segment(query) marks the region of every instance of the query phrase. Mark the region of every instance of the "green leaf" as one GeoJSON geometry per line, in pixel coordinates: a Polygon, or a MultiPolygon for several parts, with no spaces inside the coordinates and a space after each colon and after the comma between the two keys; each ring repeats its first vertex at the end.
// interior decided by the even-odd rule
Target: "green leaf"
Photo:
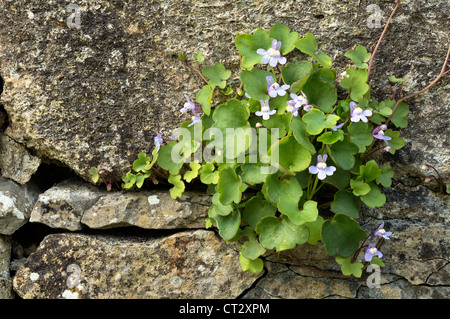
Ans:
{"type": "Polygon", "coordinates": [[[94,168],[89,171],[92,176],[92,180],[94,183],[98,183],[97,182],[99,178],[98,169],[94,168]]]}
{"type": "Polygon", "coordinates": [[[172,198],[175,199],[179,197],[180,199],[185,189],[185,187],[184,183],[181,179],[181,175],[170,175],[168,179],[168,182],[173,185],[174,185],[169,191],[172,198]]]}
{"type": "Polygon", "coordinates": [[[142,171],[146,171],[150,169],[151,168],[150,166],[151,158],[146,156],[146,154],[142,152],[141,151],[138,155],[138,159],[133,162],[133,167],[134,171],[138,172],[142,171]]]}
{"type": "Polygon", "coordinates": [[[201,168],[201,164],[200,164],[196,162],[191,162],[190,164],[189,162],[190,171],[185,172],[184,176],[184,180],[189,183],[190,182],[195,178],[198,176],[199,169],[201,168]]]}
{"type": "Polygon", "coordinates": [[[213,209],[214,209],[216,214],[222,216],[226,216],[230,214],[233,210],[233,205],[231,204],[227,205],[223,205],[220,201],[219,198],[220,194],[217,192],[213,195],[212,199],[213,209]]]}
{"type": "Polygon", "coordinates": [[[292,131],[294,136],[298,143],[310,152],[312,153],[310,154],[315,154],[316,152],[314,145],[311,143],[308,137],[309,135],[306,131],[306,125],[302,120],[301,118],[300,118],[294,117],[289,125],[289,126],[292,131]]]}
{"type": "Polygon", "coordinates": [[[237,175],[231,167],[220,169],[219,173],[218,190],[220,194],[219,198],[220,202],[224,205],[228,205],[233,202],[237,204],[241,201],[241,195],[242,197],[241,188],[241,177],[237,175]]]}
{"type": "Polygon", "coordinates": [[[298,40],[295,44],[296,47],[304,53],[305,53],[311,56],[320,64],[325,68],[330,68],[331,66],[331,58],[327,55],[325,53],[321,52],[316,53],[317,49],[318,51],[318,46],[315,37],[311,33],[307,33],[304,38],[298,40]]]}
{"type": "Polygon", "coordinates": [[[243,84],[244,84],[244,88],[247,94],[252,98],[256,100],[269,100],[268,91],[268,84],[266,78],[267,76],[271,76],[276,82],[275,76],[271,73],[260,69],[254,69],[250,71],[242,71],[240,74],[240,78],[243,84]]]}
{"type": "Polygon", "coordinates": [[[197,52],[199,53],[193,53],[193,57],[198,63],[202,63],[203,62],[205,58],[203,56],[201,51],[197,52]]]}
{"type": "MultiPolygon", "coordinates": [[[[159,156],[157,162],[160,167],[168,171],[172,175],[177,175],[180,169],[184,163],[184,161],[180,161],[179,163],[175,162],[172,158],[172,151],[173,147],[178,144],[176,141],[172,141],[162,146],[161,147],[159,151],[159,156]]],[[[175,155],[179,155],[181,154],[177,154],[175,155]]]]}
{"type": "Polygon", "coordinates": [[[149,177],[150,177],[151,173],[149,172],[148,172],[144,174],[140,173],[139,172],[136,176],[136,185],[139,189],[140,188],[142,187],[145,180],[146,179],[149,177]]]}
{"type": "Polygon", "coordinates": [[[310,77],[306,83],[303,86],[302,90],[305,94],[310,104],[318,107],[323,111],[327,113],[331,112],[337,100],[337,92],[333,85],[323,81],[318,77],[310,77]]]}
{"type": "Polygon", "coordinates": [[[336,166],[336,170],[333,175],[329,176],[327,176],[323,182],[328,183],[334,186],[338,189],[341,190],[345,189],[349,186],[351,175],[349,171],[343,169],[338,166],[337,168],[336,166]]]}
{"type": "Polygon", "coordinates": [[[351,256],[359,246],[360,241],[364,240],[367,234],[362,230],[357,222],[351,218],[343,214],[337,214],[331,219],[327,220],[323,223],[321,235],[326,250],[329,255],[332,256],[337,254],[343,257],[351,256]]]}
{"type": "Polygon", "coordinates": [[[290,221],[296,225],[300,225],[304,224],[308,222],[314,222],[318,215],[317,202],[310,200],[305,202],[301,211],[298,207],[299,202],[297,198],[287,195],[283,195],[279,197],[278,210],[287,216],[290,220],[290,221]]]}
{"type": "Polygon", "coordinates": [[[219,176],[219,172],[215,171],[215,167],[213,163],[204,163],[200,169],[199,171],[200,177],[201,182],[204,184],[217,184],[218,182],[219,176]]]}
{"type": "Polygon", "coordinates": [[[350,142],[350,137],[346,134],[343,141],[339,141],[331,145],[331,156],[338,166],[345,170],[349,170],[353,167],[355,163],[355,159],[354,155],[358,153],[359,147],[354,144],[350,142]]]}
{"type": "Polygon", "coordinates": [[[367,52],[366,48],[360,45],[359,44],[356,48],[356,49],[348,51],[345,55],[347,57],[351,59],[355,63],[356,67],[363,69],[368,69],[368,64],[364,62],[368,62],[370,60],[371,54],[367,52]]]}
{"type": "Polygon", "coordinates": [[[375,160],[370,160],[370,161],[365,164],[367,165],[361,165],[360,168],[360,176],[366,180],[366,182],[370,182],[380,177],[382,171],[379,167],[375,160]]]}
{"type": "Polygon", "coordinates": [[[350,181],[350,185],[354,195],[359,196],[365,195],[369,193],[371,189],[369,185],[363,181],[358,179],[353,179],[351,180],[350,181]]]}
{"type": "Polygon", "coordinates": [[[375,256],[373,256],[371,262],[370,260],[370,264],[374,264],[379,266],[380,267],[385,267],[385,265],[383,261],[379,258],[375,256]]]}
{"type": "Polygon", "coordinates": [[[270,202],[265,200],[263,196],[259,193],[258,195],[254,196],[246,202],[245,207],[242,213],[242,216],[254,230],[259,220],[267,216],[274,216],[277,210],[276,206],[272,205],[270,202]]]}
{"type": "Polygon", "coordinates": [[[287,195],[299,200],[303,192],[301,187],[298,181],[295,177],[290,176],[286,176],[280,180],[281,173],[276,174],[272,174],[268,176],[266,182],[263,186],[267,198],[272,204],[277,205],[281,195],[287,195]]]}
{"type": "Polygon", "coordinates": [[[328,131],[320,135],[317,139],[317,141],[322,143],[325,144],[333,144],[337,142],[337,141],[341,141],[344,140],[344,132],[341,130],[339,130],[335,132],[333,131],[328,131]]]}
{"type": "Polygon", "coordinates": [[[234,210],[229,214],[225,216],[218,215],[215,209],[210,208],[209,213],[209,217],[215,221],[215,224],[219,231],[219,234],[224,240],[229,241],[234,240],[239,230],[239,227],[241,223],[241,216],[239,210],[234,210]]]}
{"type": "Polygon", "coordinates": [[[350,98],[356,102],[360,102],[369,89],[369,85],[366,83],[368,78],[367,75],[367,70],[363,69],[359,69],[357,70],[353,68],[350,68],[346,70],[348,77],[344,77],[341,81],[340,84],[342,88],[350,90],[350,98]]]}
{"type": "MultiPolygon", "coordinates": [[[[403,128],[407,127],[408,123],[407,116],[409,112],[409,107],[406,103],[402,102],[397,106],[397,107],[391,118],[391,122],[397,127],[399,128],[403,128]]],[[[392,105],[392,110],[395,105],[388,104],[389,108],[392,105]]]]}
{"type": "Polygon", "coordinates": [[[125,176],[122,177],[122,181],[125,182],[122,184],[122,188],[126,189],[130,189],[131,188],[135,185],[136,181],[136,175],[132,173],[130,172],[132,171],[128,171],[125,176]]]}
{"type": "Polygon", "coordinates": [[[351,137],[350,141],[356,145],[357,145],[359,149],[359,153],[363,153],[366,151],[366,147],[373,143],[374,138],[370,130],[369,129],[368,124],[361,121],[360,122],[352,123],[348,127],[348,131],[351,137]]]}
{"type": "Polygon", "coordinates": [[[242,56],[241,68],[251,70],[255,64],[261,63],[262,59],[262,55],[257,54],[257,50],[261,48],[267,50],[271,47],[272,41],[266,31],[262,29],[257,29],[252,35],[248,34],[240,34],[236,36],[235,40],[235,44],[238,50],[242,56]]]}
{"type": "Polygon", "coordinates": [[[197,94],[196,96],[196,100],[202,107],[203,112],[207,115],[210,115],[211,111],[211,103],[214,91],[209,85],[205,85],[197,94]]]}
{"type": "Polygon", "coordinates": [[[322,111],[318,110],[319,109],[312,108],[310,112],[303,115],[302,119],[306,124],[306,130],[309,134],[313,135],[317,135],[321,133],[324,129],[334,127],[339,119],[339,116],[332,114],[325,115],[322,111]]]}
{"type": "Polygon", "coordinates": [[[273,25],[271,29],[269,31],[269,37],[270,37],[277,40],[277,41],[281,41],[282,45],[280,50],[283,55],[285,55],[292,51],[295,47],[295,42],[297,41],[298,37],[298,33],[296,32],[290,32],[290,30],[287,26],[278,23],[273,25]]]}
{"type": "Polygon", "coordinates": [[[241,252],[239,258],[239,259],[241,267],[243,271],[249,271],[253,273],[258,273],[262,271],[263,271],[263,267],[264,265],[263,261],[259,258],[257,258],[253,260],[245,258],[242,254],[241,252]]]}
{"type": "Polygon", "coordinates": [[[381,184],[384,187],[390,187],[392,183],[392,177],[394,176],[394,172],[390,169],[388,165],[383,165],[381,169],[381,174],[377,179],[376,177],[376,182],[377,184],[381,184]]]}
{"type": "Polygon", "coordinates": [[[385,136],[387,136],[391,137],[391,140],[389,140],[389,146],[391,147],[391,151],[388,152],[395,155],[395,151],[401,149],[405,144],[402,138],[400,138],[400,132],[391,130],[392,129],[389,129],[385,131],[385,136]]]}
{"type": "Polygon", "coordinates": [[[366,194],[361,196],[361,200],[362,200],[364,204],[371,208],[380,207],[384,205],[386,201],[386,197],[380,190],[378,186],[373,183],[369,183],[370,189],[370,191],[366,194]]]}
{"type": "Polygon", "coordinates": [[[255,163],[247,163],[242,165],[242,181],[243,183],[247,183],[253,185],[257,184],[264,183],[267,177],[267,174],[260,173],[263,167],[268,167],[268,165],[259,164],[255,163]]]}
{"type": "Polygon", "coordinates": [[[273,144],[269,150],[267,155],[271,156],[277,152],[278,152],[279,161],[278,162],[282,167],[291,172],[299,172],[304,170],[309,167],[311,160],[311,156],[310,152],[301,146],[296,140],[293,136],[288,136],[273,144]]]}
{"type": "Polygon", "coordinates": [[[354,196],[351,192],[343,190],[339,190],[341,191],[336,192],[334,196],[334,200],[332,201],[330,209],[336,214],[344,214],[350,217],[355,219],[359,217],[359,213],[361,205],[361,201],[359,197],[354,196]]]}
{"type": "Polygon", "coordinates": [[[407,79],[405,78],[397,78],[393,75],[389,77],[389,81],[394,82],[403,82],[407,79]]]}
{"type": "Polygon", "coordinates": [[[251,227],[245,227],[245,228],[240,234],[240,238],[247,237],[248,241],[244,242],[239,248],[240,251],[243,257],[247,259],[253,260],[264,254],[266,250],[261,245],[256,239],[256,235],[254,231],[251,227]]]}
{"type": "Polygon", "coordinates": [[[284,83],[291,86],[290,91],[294,93],[298,93],[302,88],[304,84],[310,75],[313,68],[312,63],[307,61],[301,61],[296,63],[289,62],[281,68],[281,72],[284,83]]]}
{"type": "Polygon", "coordinates": [[[231,71],[225,69],[225,68],[221,63],[217,62],[214,66],[215,67],[207,67],[202,69],[202,74],[210,79],[209,84],[212,88],[216,87],[217,86],[222,89],[224,89],[226,85],[226,80],[230,77],[231,73],[231,71]]]}
{"type": "Polygon", "coordinates": [[[309,237],[309,229],[304,225],[299,226],[295,225],[288,220],[284,220],[272,216],[268,216],[260,220],[257,225],[256,231],[259,235],[259,240],[262,246],[268,249],[276,249],[276,251],[280,251],[294,248],[296,245],[305,243],[309,237]]]}
{"type": "Polygon", "coordinates": [[[321,233],[322,225],[324,221],[324,218],[318,215],[316,220],[312,222],[305,223],[305,226],[308,227],[309,231],[309,236],[308,243],[312,245],[317,245],[318,242],[321,238],[321,233]]]}
{"type": "Polygon", "coordinates": [[[351,256],[346,257],[337,256],[335,259],[337,263],[341,264],[341,270],[343,274],[347,276],[352,275],[357,278],[360,278],[362,274],[362,270],[364,266],[363,264],[357,261],[353,262],[352,264],[351,260],[351,256]]]}

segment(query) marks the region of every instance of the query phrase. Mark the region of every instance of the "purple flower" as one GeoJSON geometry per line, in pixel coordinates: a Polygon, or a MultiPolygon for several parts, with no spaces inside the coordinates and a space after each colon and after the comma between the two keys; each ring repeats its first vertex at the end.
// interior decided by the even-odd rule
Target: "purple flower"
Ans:
{"type": "Polygon", "coordinates": [[[387,236],[389,236],[393,233],[391,232],[386,232],[386,230],[384,228],[384,221],[377,229],[374,233],[374,236],[378,236],[383,238],[386,239],[391,239],[387,236]]]}
{"type": "Polygon", "coordinates": [[[331,129],[334,131],[336,131],[342,127],[345,123],[342,123],[337,125],[332,127],[331,129]]]}
{"type": "Polygon", "coordinates": [[[157,150],[159,150],[160,147],[162,143],[162,140],[161,133],[158,133],[154,138],[154,144],[157,150]]]}
{"type": "Polygon", "coordinates": [[[380,258],[384,255],[376,248],[374,244],[369,244],[365,252],[365,260],[369,262],[370,262],[375,255],[376,255],[380,258]]]}
{"type": "Polygon", "coordinates": [[[195,113],[192,117],[192,123],[187,126],[189,127],[195,124],[196,123],[201,122],[201,119],[200,115],[196,114],[195,113]]]}
{"type": "Polygon", "coordinates": [[[255,112],[255,115],[260,116],[265,120],[267,120],[271,117],[270,116],[276,113],[276,110],[270,110],[269,104],[267,99],[266,101],[260,100],[261,107],[261,111],[259,111],[255,112]]]}
{"type": "Polygon", "coordinates": [[[191,110],[194,114],[198,114],[196,112],[200,111],[201,109],[201,107],[197,105],[192,102],[191,101],[187,95],[185,95],[185,97],[187,101],[184,105],[184,107],[179,111],[181,112],[180,116],[184,114],[185,112],[191,110]]]}
{"type": "Polygon", "coordinates": [[[274,98],[278,95],[279,96],[283,96],[286,94],[286,90],[290,88],[290,85],[284,85],[280,86],[277,82],[276,84],[272,76],[267,76],[266,79],[268,86],[268,95],[273,98],[274,98]]]}
{"type": "Polygon", "coordinates": [[[359,122],[360,120],[366,123],[368,122],[367,116],[372,116],[372,111],[370,110],[362,110],[359,106],[358,108],[356,103],[352,101],[351,103],[350,101],[350,109],[351,121],[354,122],[359,122]]]}
{"type": "Polygon", "coordinates": [[[310,112],[312,105],[309,105],[309,103],[305,94],[301,90],[302,95],[300,96],[293,93],[290,94],[290,98],[291,96],[292,100],[288,101],[288,105],[290,101],[292,103],[293,103],[297,109],[300,109],[302,106],[305,111],[310,112]]]}
{"type": "Polygon", "coordinates": [[[262,61],[263,65],[269,63],[270,66],[275,67],[279,63],[283,65],[286,63],[286,58],[281,56],[280,50],[281,46],[281,42],[276,40],[277,39],[273,39],[272,43],[272,47],[268,50],[267,51],[261,48],[257,50],[257,54],[262,55],[263,55],[262,61]]]}
{"type": "Polygon", "coordinates": [[[329,155],[325,154],[323,156],[319,154],[317,158],[317,162],[316,166],[310,166],[308,171],[312,174],[318,174],[318,179],[322,180],[326,178],[326,176],[331,176],[336,170],[337,169],[333,166],[328,166],[326,165],[326,161],[328,156],[329,155]]]}
{"type": "Polygon", "coordinates": [[[388,127],[384,124],[380,125],[378,125],[372,132],[373,137],[377,139],[384,140],[386,144],[389,144],[388,141],[391,140],[391,137],[387,136],[384,135],[384,130],[388,129],[386,128],[388,127]]]}
{"type": "Polygon", "coordinates": [[[292,113],[293,116],[296,117],[298,116],[298,112],[299,108],[295,106],[297,105],[296,104],[294,100],[291,100],[287,102],[287,105],[286,110],[291,113],[292,113]]]}

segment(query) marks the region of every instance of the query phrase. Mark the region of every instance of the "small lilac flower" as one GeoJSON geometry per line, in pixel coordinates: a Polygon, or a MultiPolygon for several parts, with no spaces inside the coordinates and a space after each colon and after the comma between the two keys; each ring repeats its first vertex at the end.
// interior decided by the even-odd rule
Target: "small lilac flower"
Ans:
{"type": "Polygon", "coordinates": [[[154,144],[157,150],[159,150],[160,147],[162,143],[162,140],[161,133],[158,133],[154,138],[154,144]]]}
{"type": "Polygon", "coordinates": [[[196,114],[195,113],[192,117],[192,123],[187,126],[189,127],[195,124],[196,123],[201,122],[201,119],[200,115],[196,114]]]}
{"type": "Polygon", "coordinates": [[[323,156],[319,154],[317,158],[317,165],[315,166],[310,166],[308,171],[312,174],[318,174],[318,179],[322,180],[326,178],[326,176],[331,176],[336,170],[337,169],[333,166],[328,166],[327,168],[326,161],[328,156],[329,155],[325,154],[323,156]]]}
{"type": "Polygon", "coordinates": [[[365,252],[365,260],[369,262],[370,262],[375,255],[376,255],[380,258],[384,255],[376,248],[374,244],[369,244],[365,252]]]}
{"type": "Polygon", "coordinates": [[[368,122],[367,116],[372,116],[372,111],[370,110],[362,110],[359,106],[358,108],[356,103],[352,101],[351,103],[350,101],[350,109],[351,121],[354,122],[359,122],[360,120],[366,123],[368,122]]]}
{"type": "Polygon", "coordinates": [[[267,76],[266,79],[268,86],[268,95],[273,98],[275,98],[278,94],[278,96],[282,96],[286,95],[286,90],[290,88],[290,85],[284,85],[280,86],[277,82],[276,84],[272,76],[267,76]]]}
{"type": "Polygon", "coordinates": [[[255,115],[260,116],[265,120],[267,120],[271,117],[270,116],[276,113],[276,110],[270,110],[270,107],[267,99],[266,101],[260,100],[261,107],[261,111],[259,111],[255,112],[255,115]]]}
{"type": "Polygon", "coordinates": [[[341,124],[336,125],[331,128],[333,131],[336,131],[342,127],[345,123],[341,123],[341,124]]]}
{"type": "Polygon", "coordinates": [[[284,65],[287,61],[285,57],[281,57],[280,49],[281,47],[281,41],[277,41],[275,38],[272,43],[272,47],[268,50],[267,51],[261,48],[257,50],[257,54],[262,55],[263,55],[262,61],[263,65],[269,63],[270,66],[275,67],[279,63],[283,65],[284,65]]]}
{"type": "Polygon", "coordinates": [[[289,101],[288,102],[289,105],[289,102],[294,103],[296,108],[299,109],[300,109],[302,106],[305,111],[310,112],[312,105],[309,105],[309,103],[305,94],[301,90],[302,95],[300,96],[293,93],[289,94],[292,99],[293,100],[289,101]]]}
{"type": "Polygon", "coordinates": [[[388,129],[386,128],[388,127],[384,124],[377,126],[372,132],[373,137],[377,139],[384,140],[386,144],[389,144],[388,141],[391,140],[391,137],[387,136],[384,135],[384,130],[388,129]]]}
{"type": "Polygon", "coordinates": [[[187,95],[185,95],[185,97],[187,101],[184,105],[184,107],[179,111],[181,112],[180,116],[184,114],[185,112],[190,110],[194,112],[194,113],[199,110],[199,107],[192,102],[191,101],[187,95]]]}
{"type": "Polygon", "coordinates": [[[377,229],[374,233],[374,236],[384,237],[382,238],[387,239],[391,239],[387,236],[389,236],[393,233],[391,232],[386,232],[386,230],[384,228],[384,221],[377,229]]]}
{"type": "Polygon", "coordinates": [[[382,151],[388,152],[392,150],[391,146],[384,146],[382,149],[382,151]]]}
{"type": "Polygon", "coordinates": [[[291,113],[292,113],[293,116],[296,117],[298,116],[298,112],[299,108],[295,106],[297,105],[296,104],[294,100],[291,100],[287,102],[288,106],[287,104],[286,110],[291,113]]]}

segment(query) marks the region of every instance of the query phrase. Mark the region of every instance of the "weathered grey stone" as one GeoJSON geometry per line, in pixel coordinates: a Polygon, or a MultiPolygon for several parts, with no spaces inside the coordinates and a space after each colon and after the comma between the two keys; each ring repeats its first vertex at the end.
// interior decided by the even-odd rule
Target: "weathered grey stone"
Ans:
{"type": "Polygon", "coordinates": [[[13,297],[12,284],[12,280],[10,276],[10,266],[9,268],[11,253],[11,241],[9,236],[0,235],[0,299],[10,299],[13,297]]]}
{"type": "Polygon", "coordinates": [[[27,183],[31,178],[31,177],[37,170],[41,162],[40,158],[32,155],[24,146],[16,142],[7,136],[0,134],[0,169],[3,177],[11,179],[18,183],[23,184],[27,183]]]}
{"type": "Polygon", "coordinates": [[[21,298],[81,298],[104,299],[131,298],[135,299],[156,298],[236,298],[256,280],[259,276],[243,272],[237,260],[239,253],[227,243],[219,239],[212,231],[198,230],[190,232],[183,232],[159,239],[115,238],[103,236],[91,236],[72,234],[56,234],[47,236],[36,251],[30,256],[14,278],[14,289],[21,298]]]}
{"type": "Polygon", "coordinates": [[[186,192],[181,199],[175,200],[171,197],[168,191],[143,191],[139,192],[111,193],[105,196],[100,199],[88,210],[83,215],[81,222],[91,228],[107,228],[125,226],[135,226],[148,229],[205,228],[205,221],[211,200],[209,195],[192,192],[186,192]]]}
{"type": "MultiPolygon", "coordinates": [[[[153,137],[161,131],[166,141],[181,121],[177,112],[182,106],[185,92],[193,97],[202,86],[201,79],[181,66],[176,55],[181,52],[192,53],[201,50],[206,58],[206,66],[220,62],[233,71],[232,80],[236,81],[240,58],[232,39],[240,32],[251,32],[258,28],[268,29],[275,23],[284,23],[302,36],[307,32],[315,33],[322,51],[334,58],[338,73],[351,63],[343,54],[356,45],[361,44],[372,50],[394,5],[392,1],[326,0],[319,2],[289,0],[282,3],[267,0],[255,2],[223,0],[182,2],[178,1],[78,1],[81,15],[80,28],[71,27],[73,11],[69,10],[65,1],[45,2],[41,0],[1,1],[0,38],[1,73],[5,83],[2,101],[9,116],[8,136],[36,151],[39,156],[59,160],[89,181],[89,169],[101,165],[119,177],[123,176],[140,151],[151,152],[153,137]],[[374,5],[382,15],[379,26],[373,24],[374,5]]],[[[378,51],[370,81],[373,99],[384,100],[396,89],[387,76],[407,77],[404,87],[404,95],[418,91],[430,83],[439,72],[447,49],[449,24],[449,5],[447,0],[403,0],[378,51]]],[[[401,132],[407,144],[404,150],[397,152],[394,158],[396,171],[417,184],[417,178],[411,177],[411,172],[417,171],[424,162],[434,165],[446,175],[449,171],[450,148],[448,142],[449,84],[447,76],[426,93],[408,101],[410,105],[409,127],[401,132]]],[[[292,60],[304,59],[305,55],[293,54],[292,60]]]]}
{"type": "Polygon", "coordinates": [[[101,229],[128,226],[135,226],[147,229],[165,229],[204,228],[208,210],[211,200],[209,195],[190,191],[185,192],[181,199],[172,199],[168,191],[142,191],[138,192],[128,191],[108,191],[101,187],[96,187],[79,180],[71,179],[54,186],[40,195],[31,213],[30,222],[41,223],[53,228],[58,228],[76,231],[88,227],[94,229],[101,229]]]}
{"type": "Polygon", "coordinates": [[[0,234],[9,235],[13,234],[18,229],[27,222],[29,218],[34,205],[37,199],[38,194],[38,190],[31,185],[20,185],[10,180],[0,177],[0,234]]]}
{"type": "Polygon", "coordinates": [[[53,228],[58,228],[67,229],[73,231],[80,230],[84,227],[81,222],[84,213],[97,202],[100,197],[108,195],[106,189],[99,188],[88,184],[85,182],[72,179],[58,184],[39,195],[38,199],[31,213],[30,222],[36,222],[44,224],[53,228]]]}

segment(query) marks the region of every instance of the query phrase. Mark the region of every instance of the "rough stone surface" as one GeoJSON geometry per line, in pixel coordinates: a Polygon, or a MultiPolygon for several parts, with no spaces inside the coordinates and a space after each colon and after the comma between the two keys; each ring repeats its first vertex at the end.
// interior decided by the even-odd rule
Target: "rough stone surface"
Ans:
{"type": "MultiPolygon", "coordinates": [[[[394,5],[393,1],[327,0],[316,3],[290,0],[280,3],[268,0],[254,2],[225,0],[191,1],[83,1],[78,2],[81,16],[80,28],[71,28],[67,22],[72,12],[66,8],[68,3],[62,0],[49,2],[40,0],[14,1],[0,0],[0,70],[5,83],[2,101],[9,117],[8,136],[34,150],[40,157],[54,159],[70,167],[79,175],[89,180],[89,169],[101,165],[120,177],[127,171],[140,151],[151,152],[153,137],[160,131],[166,140],[180,123],[177,112],[182,106],[185,92],[192,97],[203,85],[195,73],[181,67],[177,57],[179,52],[192,53],[201,50],[206,58],[206,66],[220,62],[233,71],[232,80],[236,83],[239,57],[233,41],[238,32],[251,32],[260,27],[268,29],[275,23],[284,23],[302,36],[307,32],[315,34],[322,50],[334,59],[338,73],[351,62],[343,55],[355,45],[361,44],[372,50],[394,5]],[[368,5],[377,6],[382,16],[379,27],[373,25],[373,9],[368,10],[368,5]]],[[[447,0],[404,0],[396,14],[376,57],[370,82],[374,99],[384,100],[396,89],[388,80],[389,75],[408,78],[404,85],[405,95],[415,92],[426,86],[439,72],[447,49],[449,24],[449,4],[447,0]]],[[[425,162],[435,166],[445,174],[449,173],[449,133],[447,117],[449,110],[449,82],[447,77],[426,93],[410,101],[409,127],[401,134],[408,145],[395,156],[395,169],[408,178],[425,162]]],[[[292,60],[306,58],[297,54],[292,60]]]]}
{"type": "Polygon", "coordinates": [[[74,179],[63,182],[52,187],[43,193],[39,195],[38,199],[31,213],[30,222],[36,222],[44,224],[53,228],[61,228],[73,231],[80,230],[84,227],[81,223],[81,219],[84,213],[97,202],[100,197],[107,195],[107,191],[93,186],[89,186],[86,182],[81,182],[74,179]]]}
{"type": "Polygon", "coordinates": [[[210,196],[203,193],[188,191],[184,193],[181,199],[173,200],[168,191],[160,190],[151,191],[149,190],[136,192],[128,191],[115,191],[107,192],[103,187],[96,187],[79,180],[73,179],[55,185],[40,195],[31,213],[30,222],[41,223],[53,228],[58,228],[76,231],[88,227],[92,229],[102,229],[129,226],[135,226],[148,229],[204,228],[208,210],[211,202],[210,196]]]}
{"type": "Polygon", "coordinates": [[[184,232],[159,239],[130,239],[110,238],[102,236],[89,236],[73,234],[57,234],[47,236],[35,253],[30,256],[14,278],[14,288],[21,298],[105,298],[112,299],[127,298],[236,298],[256,280],[258,276],[244,273],[237,262],[238,253],[223,241],[217,238],[214,232],[203,230],[184,232]]]}
{"type": "Polygon", "coordinates": [[[11,179],[20,184],[25,184],[30,180],[32,175],[36,172],[41,162],[40,158],[32,155],[24,146],[16,142],[7,136],[0,133],[0,168],[2,176],[5,178],[11,179]]]}
{"type": "Polygon", "coordinates": [[[10,271],[11,243],[10,236],[0,235],[0,299],[11,299],[13,296],[12,284],[12,280],[10,276],[10,271]]]}
{"type": "Polygon", "coordinates": [[[10,180],[0,177],[0,234],[9,235],[13,234],[18,229],[27,222],[30,216],[33,206],[37,199],[37,190],[30,185],[20,185],[10,180]]]}

